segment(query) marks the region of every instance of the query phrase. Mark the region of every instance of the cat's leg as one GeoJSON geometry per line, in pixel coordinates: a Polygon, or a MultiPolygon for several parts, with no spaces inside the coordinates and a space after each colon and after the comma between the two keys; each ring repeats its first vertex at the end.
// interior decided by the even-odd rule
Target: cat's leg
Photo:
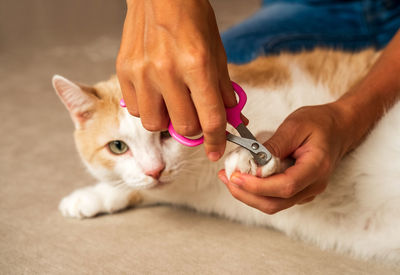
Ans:
{"type": "Polygon", "coordinates": [[[116,187],[106,183],[100,183],[96,185],[78,189],[62,199],[59,205],[59,209],[64,216],[75,218],[89,218],[101,213],[112,213],[126,208],[130,206],[139,204],[141,201],[141,197],[138,192],[127,188],[116,187]]]}

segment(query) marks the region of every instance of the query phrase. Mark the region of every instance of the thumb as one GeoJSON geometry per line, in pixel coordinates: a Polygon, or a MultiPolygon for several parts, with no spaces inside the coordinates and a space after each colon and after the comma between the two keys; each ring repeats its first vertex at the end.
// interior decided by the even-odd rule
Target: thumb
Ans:
{"type": "Polygon", "coordinates": [[[293,127],[292,123],[287,123],[283,122],[277,130],[270,139],[265,142],[264,145],[271,153],[273,155],[281,159],[284,159],[291,155],[294,151],[302,145],[307,138],[307,134],[305,137],[303,134],[304,132],[298,130],[299,127],[293,127]]]}

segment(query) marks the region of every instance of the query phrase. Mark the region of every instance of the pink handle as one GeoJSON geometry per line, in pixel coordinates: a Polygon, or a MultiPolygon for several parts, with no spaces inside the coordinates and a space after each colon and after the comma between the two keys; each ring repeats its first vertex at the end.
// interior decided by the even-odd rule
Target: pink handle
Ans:
{"type": "MultiPolygon", "coordinates": [[[[242,88],[235,82],[231,81],[234,90],[238,96],[239,100],[238,104],[234,107],[230,108],[226,108],[227,121],[236,129],[242,122],[240,115],[242,110],[247,102],[247,98],[246,94],[242,88]]],[[[200,145],[205,141],[203,136],[199,138],[195,139],[190,139],[178,134],[174,129],[172,124],[170,121],[168,128],[169,132],[173,138],[182,144],[186,146],[193,147],[200,145]]],[[[126,107],[124,99],[120,99],[120,107],[126,107]]]]}
{"type": "Polygon", "coordinates": [[[242,88],[236,83],[232,81],[231,82],[234,90],[237,94],[239,98],[239,103],[235,106],[230,108],[226,108],[227,121],[235,128],[237,128],[240,123],[241,125],[242,121],[240,115],[247,101],[247,97],[246,94],[242,88]]]}
{"type": "MultiPolygon", "coordinates": [[[[230,108],[226,108],[227,121],[236,129],[242,122],[240,115],[242,110],[247,102],[247,98],[246,94],[242,88],[235,82],[231,81],[234,91],[238,94],[239,100],[238,104],[234,107],[230,108]]],[[[182,144],[188,146],[192,147],[200,145],[205,141],[203,136],[197,139],[190,139],[180,135],[175,131],[173,127],[171,121],[169,124],[168,130],[172,137],[182,144]]]]}
{"type": "Polygon", "coordinates": [[[195,139],[190,139],[178,134],[174,129],[172,124],[170,121],[168,128],[168,130],[171,136],[180,143],[186,146],[193,147],[200,145],[204,142],[204,138],[203,136],[199,138],[195,139]]]}
{"type": "Polygon", "coordinates": [[[119,103],[120,106],[124,108],[126,107],[126,105],[124,99],[122,98],[119,103]]]}

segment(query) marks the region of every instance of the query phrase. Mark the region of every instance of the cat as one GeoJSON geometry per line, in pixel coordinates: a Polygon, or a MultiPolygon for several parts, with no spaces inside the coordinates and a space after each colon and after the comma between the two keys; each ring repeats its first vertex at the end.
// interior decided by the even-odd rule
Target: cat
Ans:
{"type": "MultiPolygon", "coordinates": [[[[70,113],[76,129],[74,135],[78,151],[87,168],[100,183],[76,190],[60,202],[59,208],[64,217],[89,218],[101,213],[111,213],[136,205],[150,205],[159,203],[186,206],[204,213],[211,213],[247,224],[273,227],[292,237],[316,244],[323,249],[331,249],[365,259],[381,259],[400,263],[400,103],[395,104],[384,116],[359,147],[344,157],[330,178],[328,187],[310,203],[295,206],[270,216],[248,206],[233,198],[223,183],[218,180],[216,172],[225,167],[228,177],[235,170],[255,175],[255,165],[248,151],[228,142],[224,159],[216,163],[208,161],[201,146],[195,148],[183,146],[163,132],[149,132],[143,128],[139,119],[128,114],[126,108],[120,108],[119,101],[122,96],[118,81],[115,76],[92,87],[76,84],[56,74],[52,80],[55,90],[70,113]]],[[[285,117],[298,108],[305,105],[315,105],[334,101],[364,76],[381,53],[370,50],[354,53],[318,49],[313,51],[294,54],[285,53],[278,56],[261,57],[246,65],[229,65],[230,78],[241,85],[248,95],[248,101],[243,112],[250,120],[249,128],[262,143],[275,131],[285,117]]],[[[262,168],[262,175],[266,176],[284,170],[283,162],[274,157],[269,164],[262,168]]],[[[232,128],[227,130],[234,133],[232,128]]]]}

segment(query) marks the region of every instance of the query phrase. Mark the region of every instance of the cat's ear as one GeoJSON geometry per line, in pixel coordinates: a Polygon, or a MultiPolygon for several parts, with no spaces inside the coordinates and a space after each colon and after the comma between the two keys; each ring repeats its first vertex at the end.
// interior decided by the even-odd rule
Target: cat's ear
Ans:
{"type": "Polygon", "coordinates": [[[63,77],[58,75],[54,75],[52,79],[52,83],[55,90],[64,104],[68,110],[75,124],[76,128],[80,128],[93,114],[96,103],[99,99],[99,96],[94,88],[76,84],[69,80],[63,77]]]}

